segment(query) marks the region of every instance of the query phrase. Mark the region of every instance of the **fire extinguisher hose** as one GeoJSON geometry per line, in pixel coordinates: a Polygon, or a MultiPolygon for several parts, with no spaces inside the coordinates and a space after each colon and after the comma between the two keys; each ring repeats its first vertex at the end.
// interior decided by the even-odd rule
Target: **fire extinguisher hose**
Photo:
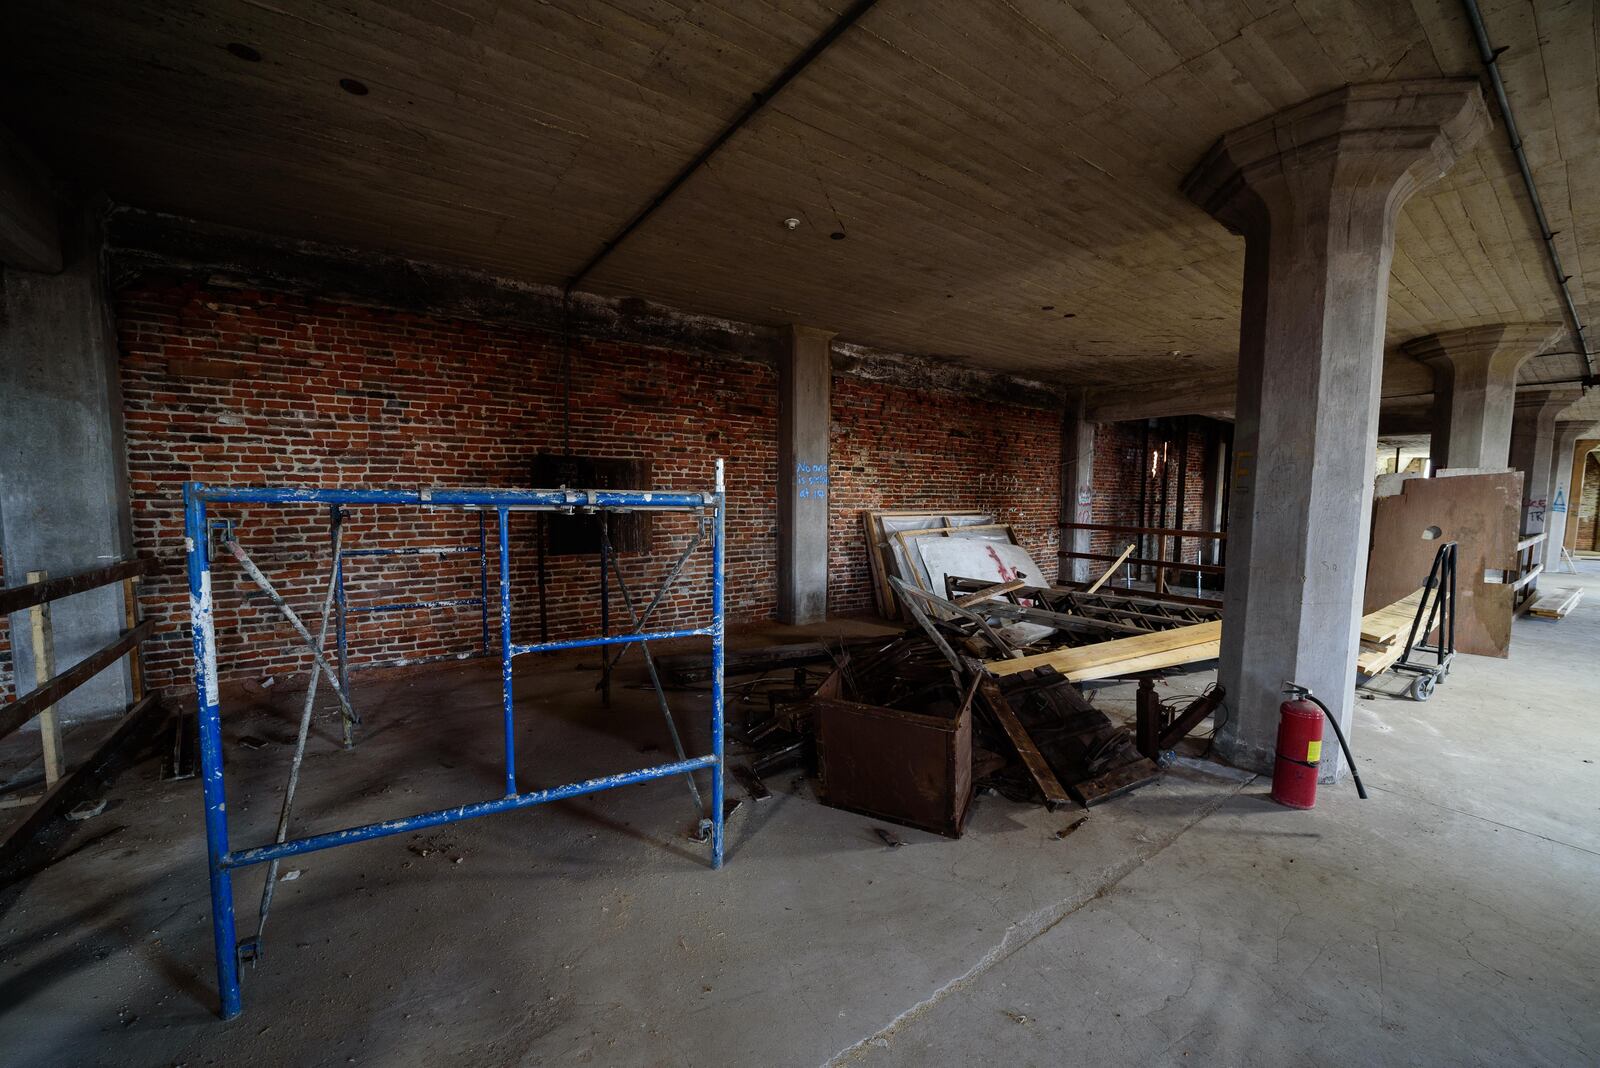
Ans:
{"type": "Polygon", "coordinates": [[[1322,711],[1332,727],[1345,758],[1350,768],[1359,799],[1367,799],[1367,795],[1358,772],[1357,767],[1340,726],[1335,716],[1322,701],[1309,691],[1305,691],[1302,695],[1317,705],[1322,711]]]}

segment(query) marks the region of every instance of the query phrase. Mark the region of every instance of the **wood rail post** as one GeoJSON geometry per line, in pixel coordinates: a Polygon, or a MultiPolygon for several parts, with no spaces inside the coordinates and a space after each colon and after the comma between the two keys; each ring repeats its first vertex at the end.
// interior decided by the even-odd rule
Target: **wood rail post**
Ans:
{"type": "MultiPolygon", "coordinates": [[[[50,606],[47,602],[33,606],[30,615],[31,644],[35,685],[43,685],[55,675],[54,637],[50,606]]],[[[47,789],[55,784],[64,772],[63,750],[60,726],[56,713],[56,706],[52,703],[38,715],[43,753],[45,784],[47,789]]],[[[42,582],[48,578],[47,571],[28,571],[28,582],[42,582]]]]}
{"type": "MultiPolygon", "coordinates": [[[[124,630],[131,631],[139,624],[139,614],[137,596],[138,584],[140,580],[138,576],[129,576],[122,581],[124,616],[124,630]]],[[[130,684],[132,703],[137,704],[144,696],[142,653],[143,648],[141,643],[130,650],[129,659],[130,684]]]]}

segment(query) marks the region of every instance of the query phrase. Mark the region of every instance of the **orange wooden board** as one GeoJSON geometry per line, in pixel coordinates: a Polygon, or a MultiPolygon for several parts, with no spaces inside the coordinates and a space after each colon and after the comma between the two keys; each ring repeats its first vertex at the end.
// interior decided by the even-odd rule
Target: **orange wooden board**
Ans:
{"type": "Polygon", "coordinates": [[[1407,479],[1399,493],[1374,500],[1373,530],[1364,601],[1364,612],[1371,613],[1414,592],[1426,578],[1441,541],[1458,541],[1458,601],[1455,636],[1457,652],[1500,657],[1509,655],[1512,615],[1512,590],[1509,585],[1483,582],[1486,569],[1497,572],[1514,568],[1523,477],[1515,471],[1492,474],[1407,479]]]}

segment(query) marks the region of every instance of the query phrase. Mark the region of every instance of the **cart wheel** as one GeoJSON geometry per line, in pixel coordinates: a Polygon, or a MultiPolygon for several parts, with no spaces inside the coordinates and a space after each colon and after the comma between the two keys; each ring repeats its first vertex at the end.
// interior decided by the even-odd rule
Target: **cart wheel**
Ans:
{"type": "Polygon", "coordinates": [[[1410,689],[1410,696],[1415,700],[1420,702],[1428,700],[1434,692],[1437,682],[1436,676],[1430,673],[1418,675],[1412,683],[1410,689]]]}

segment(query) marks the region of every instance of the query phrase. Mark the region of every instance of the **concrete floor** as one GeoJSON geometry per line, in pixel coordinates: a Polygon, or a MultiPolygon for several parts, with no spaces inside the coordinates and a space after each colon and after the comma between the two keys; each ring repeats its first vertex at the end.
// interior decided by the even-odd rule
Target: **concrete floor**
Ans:
{"type": "MultiPolygon", "coordinates": [[[[197,783],[161,785],[154,762],[124,772],[103,815],[76,828],[64,859],[0,894],[0,1046],[5,1064],[757,1065],[1100,1064],[1596,1064],[1600,1055],[1600,668],[1600,561],[1581,576],[1550,576],[1547,585],[1586,584],[1590,598],[1563,622],[1519,621],[1510,662],[1465,657],[1428,704],[1378,695],[1359,703],[1356,754],[1373,797],[1361,803],[1346,784],[1325,788],[1314,812],[1290,812],[1266,800],[1266,782],[1175,771],[1159,784],[1102,806],[1068,839],[1054,835],[1077,816],[981,797],[962,841],[900,829],[905,848],[885,849],[866,818],[822,807],[792,774],[775,777],[776,796],[734,815],[727,869],[713,874],[683,832],[690,814],[682,782],[663,782],[296,859],[298,878],[279,885],[263,962],[246,972],[244,1016],[224,1025],[216,1016],[197,783]]],[[[303,833],[495,794],[499,748],[496,674],[479,663],[360,686],[369,722],[355,754],[338,751],[323,721],[302,780],[303,833]]],[[[532,663],[518,681],[523,785],[547,784],[660,759],[664,739],[647,693],[625,690],[612,714],[593,706],[588,658],[532,663]]],[[[237,843],[267,838],[292,734],[293,696],[228,706],[230,802],[237,843]]],[[[240,916],[253,915],[260,872],[239,878],[240,916]]],[[[1101,706],[1127,713],[1132,687],[1101,690],[1101,706]]]]}

